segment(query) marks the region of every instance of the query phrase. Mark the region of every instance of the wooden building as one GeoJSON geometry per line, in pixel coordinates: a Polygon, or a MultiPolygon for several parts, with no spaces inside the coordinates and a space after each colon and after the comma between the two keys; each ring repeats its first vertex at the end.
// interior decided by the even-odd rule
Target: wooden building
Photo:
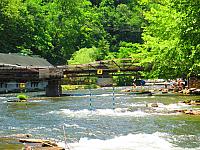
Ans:
{"type": "Polygon", "coordinates": [[[40,78],[40,75],[44,77],[44,70],[49,70],[49,68],[53,68],[54,66],[44,59],[36,56],[35,57],[25,56],[18,54],[8,54],[0,53],[0,93],[13,92],[18,92],[22,90],[23,88],[27,91],[32,91],[45,90],[48,83],[48,81],[44,78],[40,78]],[[22,83],[24,87],[21,87],[22,83]]]}

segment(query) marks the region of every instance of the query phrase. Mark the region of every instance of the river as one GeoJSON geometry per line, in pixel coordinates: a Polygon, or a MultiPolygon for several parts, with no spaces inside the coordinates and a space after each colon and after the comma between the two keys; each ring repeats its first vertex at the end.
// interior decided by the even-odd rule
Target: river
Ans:
{"type": "MultiPolygon", "coordinates": [[[[138,95],[124,93],[120,92],[124,87],[115,88],[115,93],[113,98],[112,88],[107,88],[91,89],[91,97],[89,91],[90,90],[82,90],[70,91],[66,92],[73,95],[59,98],[47,98],[39,100],[31,100],[26,103],[11,103],[6,101],[8,100],[16,98],[16,94],[12,94],[0,95],[0,133],[1,137],[16,134],[31,134],[33,138],[51,139],[57,142],[62,146],[65,147],[64,140],[65,138],[63,128],[64,127],[67,145],[72,150],[156,150],[200,150],[200,116],[187,115],[174,112],[175,109],[195,109],[191,106],[185,105],[177,102],[189,99],[200,99],[200,97],[194,96],[162,95],[158,96],[138,95]],[[148,108],[145,106],[149,103],[159,103],[159,108],[148,108]]],[[[19,148],[19,143],[6,143],[0,140],[0,149],[10,150],[19,148]]],[[[40,96],[45,93],[39,92],[34,93],[25,93],[30,97],[40,96]]]]}

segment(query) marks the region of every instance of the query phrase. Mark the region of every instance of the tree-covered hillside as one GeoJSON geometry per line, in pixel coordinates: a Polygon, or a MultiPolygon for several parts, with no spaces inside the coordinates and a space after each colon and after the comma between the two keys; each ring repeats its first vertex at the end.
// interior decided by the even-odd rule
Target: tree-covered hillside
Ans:
{"type": "Polygon", "coordinates": [[[199,17],[200,13],[200,0],[107,0],[0,0],[0,53],[21,53],[31,55],[39,55],[45,58],[55,65],[69,63],[73,64],[82,63],[86,63],[92,61],[104,59],[125,58],[133,58],[137,57],[141,58],[141,65],[149,62],[153,64],[153,70],[146,76],[153,77],[162,77],[166,78],[181,77],[193,73],[199,74],[200,58],[200,21],[199,17]]]}

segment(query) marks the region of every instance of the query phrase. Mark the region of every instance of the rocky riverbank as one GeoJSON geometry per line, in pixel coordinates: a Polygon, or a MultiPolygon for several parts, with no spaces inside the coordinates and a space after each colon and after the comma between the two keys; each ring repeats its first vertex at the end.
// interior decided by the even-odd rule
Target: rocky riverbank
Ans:
{"type": "MultiPolygon", "coordinates": [[[[183,109],[178,108],[180,109],[175,108],[170,110],[166,109],[166,106],[164,104],[160,103],[150,103],[146,104],[146,107],[152,110],[152,111],[155,110],[156,112],[157,108],[161,111],[163,111],[167,113],[175,113],[177,112],[189,115],[200,115],[200,110],[197,106],[200,106],[200,100],[186,100],[188,101],[184,101],[177,103],[180,105],[182,104],[190,106],[193,105],[191,106],[196,106],[195,108],[189,107],[191,108],[183,109]],[[159,109],[159,108],[163,108],[164,109],[159,109]]],[[[173,105],[172,103],[171,105],[173,105]]]]}

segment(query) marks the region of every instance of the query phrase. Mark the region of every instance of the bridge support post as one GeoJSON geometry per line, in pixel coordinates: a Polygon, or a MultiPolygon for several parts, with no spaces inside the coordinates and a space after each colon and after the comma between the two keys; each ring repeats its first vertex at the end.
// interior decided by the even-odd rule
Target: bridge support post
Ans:
{"type": "Polygon", "coordinates": [[[53,80],[49,80],[48,83],[48,84],[46,88],[46,96],[51,97],[57,97],[62,95],[62,93],[61,80],[57,79],[53,80]]]}

